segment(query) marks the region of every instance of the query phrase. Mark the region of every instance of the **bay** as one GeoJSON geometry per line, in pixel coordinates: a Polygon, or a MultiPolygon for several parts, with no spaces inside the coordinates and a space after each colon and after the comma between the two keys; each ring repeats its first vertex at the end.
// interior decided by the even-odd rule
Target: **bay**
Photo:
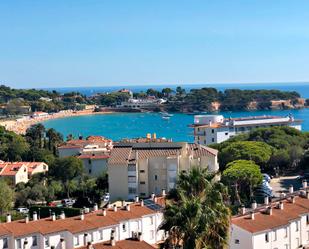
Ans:
{"type": "MultiPolygon", "coordinates": [[[[54,128],[66,137],[69,134],[73,134],[76,138],[80,135],[85,137],[91,135],[101,135],[116,141],[125,138],[145,137],[147,133],[156,133],[158,137],[162,137],[171,138],[175,141],[184,141],[193,142],[193,130],[188,126],[193,123],[194,116],[192,115],[176,113],[168,120],[164,120],[159,113],[115,113],[111,114],[104,114],[81,116],[63,118],[45,121],[43,124],[48,128],[54,128]]],[[[286,116],[291,113],[296,119],[301,119],[304,121],[302,125],[303,130],[309,131],[309,108],[296,110],[257,111],[248,112],[244,111],[238,112],[223,112],[219,113],[227,117],[235,117],[256,116],[265,115],[286,116]]]]}

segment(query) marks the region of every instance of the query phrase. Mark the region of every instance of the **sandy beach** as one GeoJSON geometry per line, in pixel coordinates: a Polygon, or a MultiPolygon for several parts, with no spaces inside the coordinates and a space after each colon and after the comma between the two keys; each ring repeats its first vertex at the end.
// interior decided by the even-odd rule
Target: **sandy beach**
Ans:
{"type": "Polygon", "coordinates": [[[39,116],[31,117],[33,116],[25,116],[20,118],[9,120],[0,121],[0,126],[4,126],[7,130],[12,131],[18,134],[25,134],[27,129],[31,126],[35,124],[43,122],[48,120],[55,119],[70,117],[74,116],[93,115],[108,114],[113,112],[93,112],[93,110],[74,111],[70,110],[64,110],[57,113],[49,114],[43,114],[43,113],[39,116]]]}

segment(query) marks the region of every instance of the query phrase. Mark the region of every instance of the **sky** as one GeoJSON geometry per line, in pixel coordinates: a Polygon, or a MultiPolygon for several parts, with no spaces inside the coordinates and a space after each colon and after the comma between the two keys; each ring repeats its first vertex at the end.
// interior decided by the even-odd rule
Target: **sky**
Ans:
{"type": "Polygon", "coordinates": [[[1,0],[0,5],[0,83],[19,88],[40,87],[101,86],[123,85],[220,83],[281,82],[309,82],[309,0],[232,0],[82,0],[1,0]]]}

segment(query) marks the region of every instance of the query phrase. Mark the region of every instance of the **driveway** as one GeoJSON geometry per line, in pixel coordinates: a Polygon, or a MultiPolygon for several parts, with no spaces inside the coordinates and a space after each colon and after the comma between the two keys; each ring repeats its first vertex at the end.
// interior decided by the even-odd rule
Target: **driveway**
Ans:
{"type": "Polygon", "coordinates": [[[270,183],[270,185],[273,189],[273,194],[277,197],[279,197],[280,193],[283,192],[287,193],[290,185],[293,185],[294,189],[294,191],[297,190],[299,190],[302,185],[301,181],[299,180],[297,180],[297,176],[287,176],[285,177],[273,178],[270,183]]]}

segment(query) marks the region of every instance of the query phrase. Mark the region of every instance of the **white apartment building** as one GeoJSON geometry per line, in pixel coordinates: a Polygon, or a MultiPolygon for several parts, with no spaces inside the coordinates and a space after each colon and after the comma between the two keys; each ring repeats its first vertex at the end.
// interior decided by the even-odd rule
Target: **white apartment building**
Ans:
{"type": "Polygon", "coordinates": [[[154,248],[149,245],[154,244],[164,239],[164,231],[157,231],[162,219],[162,212],[160,211],[162,207],[151,200],[147,200],[147,204],[142,201],[129,204],[125,204],[121,207],[114,206],[110,206],[106,209],[98,210],[96,205],[91,212],[75,217],[66,218],[63,212],[58,218],[53,213],[50,218],[39,219],[35,212],[31,220],[27,216],[24,220],[16,221],[11,221],[10,215],[7,216],[7,223],[0,223],[0,248],[7,249],[62,249],[85,248],[89,249],[102,248],[132,249],[141,248],[147,249],[154,248]]]}
{"type": "Polygon", "coordinates": [[[231,249],[284,249],[309,248],[309,193],[301,190],[301,194],[291,195],[284,199],[250,210],[252,211],[247,212],[243,209],[243,214],[232,218],[231,225],[231,231],[229,247],[231,249]]]}
{"type": "Polygon", "coordinates": [[[270,116],[256,116],[252,117],[232,118],[225,118],[221,115],[194,115],[194,122],[191,126],[194,130],[194,141],[199,144],[206,145],[223,142],[236,135],[247,132],[251,131],[252,129],[265,127],[282,126],[287,126],[292,127],[296,129],[301,130],[301,120],[296,120],[290,115],[286,117],[270,116]]]}
{"type": "Polygon", "coordinates": [[[152,139],[147,142],[126,142],[115,145],[111,153],[108,163],[109,191],[112,200],[123,199],[133,199],[137,195],[143,197],[148,197],[153,193],[160,194],[163,188],[167,191],[175,187],[177,176],[181,171],[186,171],[194,166],[206,168],[211,172],[217,172],[219,168],[217,160],[217,150],[212,149],[201,145],[186,143],[164,142],[157,142],[161,139],[152,139]]]}
{"type": "Polygon", "coordinates": [[[61,157],[72,156],[76,156],[82,160],[85,172],[91,176],[98,177],[102,172],[106,172],[107,168],[107,162],[111,151],[113,147],[113,141],[109,139],[105,138],[101,136],[90,136],[85,139],[76,139],[67,141],[66,143],[58,147],[59,155],[61,157]]]}

